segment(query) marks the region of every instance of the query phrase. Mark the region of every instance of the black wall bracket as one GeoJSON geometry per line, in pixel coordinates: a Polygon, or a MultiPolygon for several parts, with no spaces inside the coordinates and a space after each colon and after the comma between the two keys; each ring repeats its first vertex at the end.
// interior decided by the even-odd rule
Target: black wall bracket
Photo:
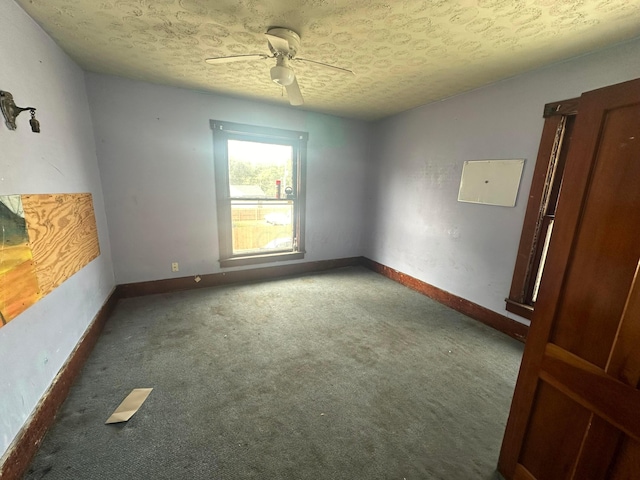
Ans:
{"type": "Polygon", "coordinates": [[[7,127],[11,130],[16,130],[17,126],[16,123],[16,119],[21,112],[29,110],[31,114],[30,124],[31,128],[34,133],[40,133],[40,123],[35,117],[36,108],[32,107],[18,107],[13,100],[13,95],[9,92],[0,90],[0,109],[4,116],[7,127]]]}

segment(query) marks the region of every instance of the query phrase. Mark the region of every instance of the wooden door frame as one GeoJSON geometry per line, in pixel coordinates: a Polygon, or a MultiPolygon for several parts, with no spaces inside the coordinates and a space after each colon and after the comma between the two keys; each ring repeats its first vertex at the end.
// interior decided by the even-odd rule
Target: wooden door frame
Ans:
{"type": "MultiPolygon", "coordinates": [[[[563,189],[556,216],[557,220],[551,242],[544,276],[527,340],[498,463],[498,470],[507,478],[534,478],[524,469],[516,469],[538,384],[551,333],[564,291],[565,281],[579,229],[589,185],[596,161],[598,136],[590,137],[582,132],[602,131],[604,120],[598,113],[613,103],[619,103],[619,91],[613,93],[607,87],[582,94],[579,104],[579,120],[575,126],[574,134],[576,138],[585,138],[584,142],[574,142],[568,157],[564,176],[572,180],[563,183],[563,189]]],[[[617,85],[632,95],[640,90],[640,78],[617,85]]]]}
{"type": "Polygon", "coordinates": [[[534,310],[534,306],[527,302],[529,296],[528,292],[533,289],[538,266],[535,261],[545,240],[540,236],[543,219],[546,209],[546,199],[548,192],[553,186],[556,168],[561,156],[565,155],[569,142],[570,128],[571,122],[568,118],[577,116],[579,97],[561,101],[548,103],[544,107],[544,123],[527,204],[509,295],[506,299],[506,310],[531,320],[534,310]],[[568,124],[569,132],[565,132],[568,124]]]}

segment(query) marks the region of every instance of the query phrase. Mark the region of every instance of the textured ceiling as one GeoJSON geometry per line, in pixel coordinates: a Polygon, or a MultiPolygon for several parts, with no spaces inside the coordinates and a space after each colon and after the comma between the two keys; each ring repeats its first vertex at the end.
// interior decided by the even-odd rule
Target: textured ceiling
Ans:
{"type": "Polygon", "coordinates": [[[457,94],[544,65],[628,39],[640,34],[640,0],[267,0],[16,0],[84,69],[147,81],[276,102],[288,103],[280,88],[270,80],[269,70],[276,62],[272,59],[212,66],[203,61],[207,57],[269,52],[264,32],[273,25],[297,30],[302,39],[298,57],[329,63],[356,71],[353,77],[309,64],[294,65],[307,109],[363,119],[376,119],[457,94]]]}

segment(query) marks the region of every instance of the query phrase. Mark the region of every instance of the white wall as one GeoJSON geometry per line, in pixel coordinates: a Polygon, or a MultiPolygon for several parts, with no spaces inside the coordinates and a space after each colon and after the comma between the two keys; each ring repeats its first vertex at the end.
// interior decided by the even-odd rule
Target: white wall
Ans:
{"type": "Polygon", "coordinates": [[[529,322],[504,310],[504,298],[508,295],[543,123],[542,112],[545,103],[579,96],[582,92],[640,77],[640,39],[523,75],[490,86],[406,112],[377,123],[373,132],[375,171],[370,175],[368,240],[364,254],[372,259],[524,323],[529,322]],[[456,202],[464,160],[525,158],[526,162],[516,207],[510,208],[456,202]]]}
{"type": "Polygon", "coordinates": [[[71,352],[114,286],[107,227],[83,72],[69,59],[25,12],[12,1],[2,1],[0,9],[0,89],[12,92],[17,105],[36,107],[42,133],[32,134],[29,125],[29,112],[21,113],[16,131],[9,131],[2,118],[0,122],[0,195],[36,193],[67,193],[92,192],[98,227],[101,255],[47,296],[0,329],[0,456],[4,453],[71,352]]]}
{"type": "Polygon", "coordinates": [[[219,272],[219,261],[214,182],[211,119],[309,132],[307,166],[306,251],[305,262],[362,255],[361,238],[365,226],[363,218],[365,184],[361,177],[368,168],[368,125],[361,122],[289,108],[129,80],[117,77],[87,73],[87,84],[107,213],[117,284],[219,272]],[[179,261],[180,271],[172,274],[170,264],[179,261]]]}

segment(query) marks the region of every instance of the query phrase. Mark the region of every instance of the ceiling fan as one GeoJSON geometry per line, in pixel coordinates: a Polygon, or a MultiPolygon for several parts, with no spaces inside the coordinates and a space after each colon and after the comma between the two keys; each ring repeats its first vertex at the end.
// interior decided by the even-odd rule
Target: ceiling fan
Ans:
{"type": "Polygon", "coordinates": [[[232,62],[262,60],[276,58],[276,65],[271,68],[270,72],[272,80],[286,89],[290,104],[295,106],[302,105],[304,102],[294,71],[289,65],[294,62],[305,62],[327,68],[342,73],[354,75],[353,71],[316,61],[296,57],[300,44],[300,36],[295,32],[286,28],[275,27],[269,29],[265,35],[268,41],[268,46],[272,55],[257,53],[209,58],[205,59],[208,64],[217,65],[232,62]]]}

